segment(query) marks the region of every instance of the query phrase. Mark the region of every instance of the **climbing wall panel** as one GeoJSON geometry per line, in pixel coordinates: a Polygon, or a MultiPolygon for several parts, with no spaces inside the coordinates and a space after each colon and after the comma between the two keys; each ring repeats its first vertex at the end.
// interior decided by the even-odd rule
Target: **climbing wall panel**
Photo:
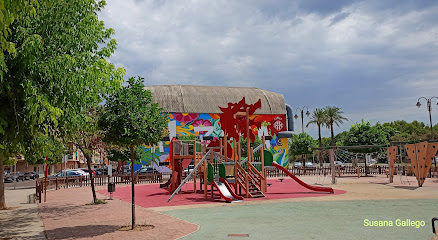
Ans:
{"type": "Polygon", "coordinates": [[[423,169],[423,174],[424,178],[421,183],[422,185],[432,164],[432,162],[438,150],[438,143],[429,143],[428,145],[426,157],[425,162],[425,166],[423,169]]]}
{"type": "MultiPolygon", "coordinates": [[[[405,145],[406,151],[408,155],[411,160],[411,165],[414,173],[418,181],[419,186],[422,186],[426,178],[428,169],[430,168],[431,162],[433,160],[430,160],[430,164],[426,161],[428,154],[428,146],[429,146],[428,142],[420,142],[422,143],[411,144],[405,145]]],[[[433,144],[429,144],[431,145],[430,149],[436,149],[437,145],[433,144]]],[[[433,154],[433,150],[430,150],[430,154],[433,154]]]]}
{"type": "Polygon", "coordinates": [[[391,177],[393,177],[394,173],[396,157],[397,155],[397,151],[398,147],[396,146],[391,146],[393,147],[388,147],[387,152],[388,150],[389,160],[389,164],[391,177]]]}

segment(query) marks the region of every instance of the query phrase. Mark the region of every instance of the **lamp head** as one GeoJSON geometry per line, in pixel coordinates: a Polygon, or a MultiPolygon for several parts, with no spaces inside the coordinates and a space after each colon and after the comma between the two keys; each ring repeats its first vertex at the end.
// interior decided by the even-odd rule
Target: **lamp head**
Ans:
{"type": "Polygon", "coordinates": [[[298,115],[296,113],[294,116],[295,119],[298,119],[298,115]]]}
{"type": "Polygon", "coordinates": [[[419,109],[421,107],[421,103],[418,101],[416,104],[416,105],[419,109]]]}
{"type": "Polygon", "coordinates": [[[306,116],[310,116],[310,112],[308,110],[306,113],[306,116]]]}

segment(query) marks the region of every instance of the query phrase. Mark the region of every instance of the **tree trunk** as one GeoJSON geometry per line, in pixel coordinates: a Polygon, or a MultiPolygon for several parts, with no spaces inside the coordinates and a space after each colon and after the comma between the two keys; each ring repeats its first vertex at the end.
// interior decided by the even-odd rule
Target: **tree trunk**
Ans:
{"type": "Polygon", "coordinates": [[[331,146],[334,146],[334,135],[333,126],[333,122],[330,122],[331,134],[331,146]]]}
{"type": "Polygon", "coordinates": [[[7,209],[6,203],[5,200],[5,195],[4,180],[3,182],[4,176],[4,168],[3,159],[0,158],[0,210],[4,210],[7,209]]]}
{"type": "MultiPolygon", "coordinates": [[[[321,133],[321,127],[319,123],[318,125],[318,138],[319,148],[323,147],[322,146],[321,133]]],[[[323,166],[323,164],[321,156],[321,149],[319,149],[318,152],[318,158],[321,169],[323,166]]]]}
{"type": "Polygon", "coordinates": [[[94,177],[91,170],[91,165],[90,156],[89,154],[85,154],[85,156],[87,160],[87,165],[89,173],[91,184],[93,199],[93,203],[97,204],[97,199],[95,189],[94,181],[94,177]]]}
{"type": "Polygon", "coordinates": [[[131,155],[131,173],[132,197],[132,225],[131,229],[134,230],[136,226],[135,221],[135,192],[134,188],[135,184],[134,179],[134,147],[131,143],[130,149],[131,155]]]}

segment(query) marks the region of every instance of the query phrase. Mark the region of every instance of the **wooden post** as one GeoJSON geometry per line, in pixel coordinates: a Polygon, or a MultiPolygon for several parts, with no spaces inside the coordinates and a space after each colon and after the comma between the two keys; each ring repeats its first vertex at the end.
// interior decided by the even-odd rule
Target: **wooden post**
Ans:
{"type": "Polygon", "coordinates": [[[238,164],[241,165],[241,146],[240,141],[236,144],[238,144],[238,164]]]}
{"type": "Polygon", "coordinates": [[[331,179],[332,184],[335,184],[335,173],[334,158],[334,150],[332,147],[329,152],[331,153],[329,154],[330,160],[330,164],[332,176],[332,181],[331,179]]]}
{"type": "Polygon", "coordinates": [[[207,161],[204,161],[204,175],[203,173],[204,177],[204,200],[207,200],[207,161]]]}
{"type": "Polygon", "coordinates": [[[233,139],[233,159],[236,163],[237,159],[237,151],[236,146],[237,148],[236,142],[236,141],[237,140],[233,139]]]}
{"type": "Polygon", "coordinates": [[[262,139],[262,146],[260,150],[261,166],[261,172],[262,176],[266,179],[263,182],[264,193],[268,192],[267,191],[266,176],[266,174],[264,166],[264,154],[265,140],[265,136],[263,136],[262,139]]]}
{"type": "MultiPolygon", "coordinates": [[[[195,169],[193,175],[194,173],[193,177],[194,176],[193,182],[194,180],[194,193],[196,193],[196,184],[197,172],[195,169]]],[[[199,161],[198,156],[199,155],[195,155],[194,164],[195,167],[199,161]]]]}
{"type": "Polygon", "coordinates": [[[389,170],[389,182],[392,183],[393,183],[393,173],[391,172],[391,168],[390,157],[389,153],[390,149],[389,151],[390,148],[387,148],[387,155],[389,170]]]}
{"type": "Polygon", "coordinates": [[[356,168],[357,172],[358,178],[360,178],[360,167],[358,167],[356,168]]]}
{"type": "Polygon", "coordinates": [[[209,185],[211,186],[211,198],[214,199],[214,194],[213,193],[214,189],[213,184],[209,185]]]}
{"type": "Polygon", "coordinates": [[[223,155],[223,148],[222,150],[223,145],[223,143],[222,145],[223,140],[219,138],[219,154],[222,155],[223,155]]]}
{"type": "MultiPolygon", "coordinates": [[[[196,143],[196,139],[194,139],[194,144],[193,153],[194,159],[193,157],[194,165],[195,167],[197,163],[197,151],[196,147],[197,147],[196,143]]],[[[193,179],[194,183],[193,185],[194,189],[194,193],[196,193],[196,171],[194,171],[193,176],[194,176],[193,179]]],[[[188,172],[190,175],[190,168],[188,172]]]]}
{"type": "Polygon", "coordinates": [[[223,143],[224,147],[224,151],[223,149],[224,157],[224,162],[227,162],[228,161],[227,154],[227,150],[228,142],[226,134],[226,132],[224,132],[224,145],[223,143]]]}
{"type": "Polygon", "coordinates": [[[248,174],[249,173],[245,172],[245,183],[246,193],[246,197],[249,198],[249,183],[248,174]]]}
{"type": "Polygon", "coordinates": [[[337,166],[338,170],[338,175],[340,178],[341,174],[341,166],[339,165],[337,166]]]}
{"type": "Polygon", "coordinates": [[[247,152],[248,162],[251,162],[249,157],[250,151],[250,142],[251,144],[250,137],[250,131],[249,127],[250,129],[249,122],[249,108],[247,108],[246,111],[246,124],[247,140],[247,152]]]}
{"type": "Polygon", "coordinates": [[[233,138],[233,152],[234,166],[235,164],[234,168],[234,172],[235,188],[235,193],[237,196],[238,192],[238,187],[237,170],[237,151],[236,147],[237,147],[236,143],[236,139],[233,138]]]}

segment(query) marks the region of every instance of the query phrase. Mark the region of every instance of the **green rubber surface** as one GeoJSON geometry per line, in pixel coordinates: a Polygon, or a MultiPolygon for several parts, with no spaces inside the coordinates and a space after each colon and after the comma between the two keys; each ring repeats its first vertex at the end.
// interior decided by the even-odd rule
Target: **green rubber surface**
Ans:
{"type": "Polygon", "coordinates": [[[431,219],[438,216],[438,200],[416,199],[414,200],[371,200],[296,202],[271,204],[265,203],[250,205],[232,204],[210,208],[189,209],[164,211],[165,214],[176,217],[200,225],[200,230],[182,239],[322,239],[326,240],[331,239],[426,239],[433,237],[431,223],[431,219]],[[396,219],[418,221],[424,221],[426,226],[418,228],[405,226],[396,226],[396,219]],[[393,226],[381,227],[364,226],[364,219],[372,220],[393,221],[393,226]],[[228,234],[249,234],[249,238],[245,237],[228,237],[228,234]]]}

